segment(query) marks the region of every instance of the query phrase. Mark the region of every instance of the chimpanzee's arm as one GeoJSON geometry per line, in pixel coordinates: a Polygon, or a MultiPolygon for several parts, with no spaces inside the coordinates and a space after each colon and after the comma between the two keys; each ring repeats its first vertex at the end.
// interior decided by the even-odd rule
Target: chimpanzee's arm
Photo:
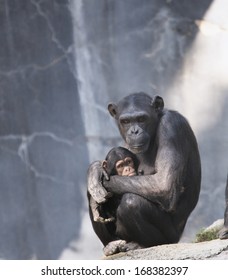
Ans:
{"type": "Polygon", "coordinates": [[[159,150],[158,150],[156,167],[157,173],[153,175],[134,176],[130,177],[122,176],[111,176],[109,181],[104,180],[103,184],[107,191],[117,194],[121,195],[125,193],[133,193],[143,197],[153,202],[160,204],[165,210],[170,211],[175,209],[176,202],[181,194],[184,190],[183,182],[184,178],[184,168],[186,165],[186,161],[180,151],[171,145],[167,144],[166,147],[163,147],[159,150]]]}
{"type": "Polygon", "coordinates": [[[87,181],[88,191],[93,198],[97,203],[102,203],[106,202],[107,198],[111,196],[111,193],[108,193],[106,189],[103,187],[102,182],[103,178],[109,179],[107,174],[103,168],[102,167],[101,161],[94,161],[89,167],[87,177],[88,178],[87,181]]]}
{"type": "MultiPolygon", "coordinates": [[[[198,193],[195,185],[199,184],[201,175],[200,160],[197,143],[194,135],[187,121],[179,114],[168,110],[165,115],[161,118],[157,131],[156,138],[157,151],[155,161],[156,174],[152,175],[148,175],[129,177],[111,176],[109,181],[104,180],[103,185],[106,189],[106,190],[116,194],[133,193],[143,197],[153,202],[160,204],[165,210],[170,211],[174,210],[182,193],[188,190],[191,193],[196,201],[198,198],[198,193]],[[195,197],[192,193],[191,189],[196,191],[195,197]]],[[[150,149],[146,152],[150,153],[150,149]]]]}

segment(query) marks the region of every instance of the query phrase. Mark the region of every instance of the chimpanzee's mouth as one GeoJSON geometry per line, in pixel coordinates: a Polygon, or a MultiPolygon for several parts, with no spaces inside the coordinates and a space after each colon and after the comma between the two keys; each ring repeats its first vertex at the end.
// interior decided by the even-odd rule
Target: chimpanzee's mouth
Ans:
{"type": "Polygon", "coordinates": [[[130,150],[133,152],[137,154],[138,153],[142,152],[144,149],[145,148],[145,144],[141,144],[139,145],[135,145],[130,147],[130,150]]]}
{"type": "Polygon", "coordinates": [[[127,176],[136,176],[137,175],[135,171],[133,172],[132,172],[127,176]]]}

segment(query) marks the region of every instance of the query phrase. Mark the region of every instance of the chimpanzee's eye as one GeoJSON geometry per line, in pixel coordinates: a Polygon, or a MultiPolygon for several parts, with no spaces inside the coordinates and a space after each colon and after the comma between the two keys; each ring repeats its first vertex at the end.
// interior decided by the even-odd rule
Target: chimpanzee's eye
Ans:
{"type": "Polygon", "coordinates": [[[130,157],[128,158],[126,158],[125,161],[126,165],[129,165],[127,166],[132,165],[133,161],[130,157]]]}
{"type": "Polygon", "coordinates": [[[120,123],[121,121],[121,124],[129,124],[130,122],[130,120],[128,119],[121,119],[120,123]]]}
{"type": "Polygon", "coordinates": [[[118,169],[122,169],[124,166],[124,162],[122,161],[118,161],[116,165],[117,170],[118,169]]]}

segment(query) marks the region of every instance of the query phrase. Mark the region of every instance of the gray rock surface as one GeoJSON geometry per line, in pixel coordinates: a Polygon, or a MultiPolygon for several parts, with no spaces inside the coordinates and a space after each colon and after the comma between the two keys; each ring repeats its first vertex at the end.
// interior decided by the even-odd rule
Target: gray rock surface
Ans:
{"type": "Polygon", "coordinates": [[[150,259],[157,260],[192,260],[215,259],[228,259],[228,240],[221,240],[217,239],[215,240],[198,243],[182,243],[165,245],[157,246],[149,248],[137,250],[133,250],[125,253],[121,253],[105,258],[111,260],[152,260],[150,259]]]}

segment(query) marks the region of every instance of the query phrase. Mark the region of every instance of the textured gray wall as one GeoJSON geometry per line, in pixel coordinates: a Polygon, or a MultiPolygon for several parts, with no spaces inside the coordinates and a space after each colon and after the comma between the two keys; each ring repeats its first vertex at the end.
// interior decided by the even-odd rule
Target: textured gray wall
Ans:
{"type": "Polygon", "coordinates": [[[101,245],[92,230],[88,217],[86,198],[86,171],[89,163],[94,160],[103,158],[108,150],[121,142],[117,129],[106,109],[108,102],[117,100],[130,92],[143,91],[150,93],[159,93],[165,100],[167,107],[178,110],[188,118],[198,139],[202,161],[203,173],[202,190],[199,203],[189,221],[183,239],[190,240],[198,228],[207,225],[223,215],[224,207],[224,192],[228,163],[227,151],[228,135],[227,108],[228,102],[228,58],[227,54],[228,36],[227,4],[225,0],[182,0],[127,0],[123,1],[109,0],[92,1],[88,0],[32,0],[28,1],[0,0],[0,165],[1,180],[0,194],[0,258],[16,259],[37,258],[39,259],[55,258],[95,258],[101,256],[101,245]]]}
{"type": "Polygon", "coordinates": [[[0,258],[18,259],[37,258],[42,259],[57,258],[70,240],[78,236],[81,223],[80,212],[84,204],[82,197],[82,190],[85,180],[84,170],[88,164],[88,154],[85,142],[83,123],[81,116],[77,86],[73,70],[74,59],[72,53],[73,40],[71,15],[66,1],[14,1],[0,0],[0,7],[0,123],[0,225],[0,258]]]}

